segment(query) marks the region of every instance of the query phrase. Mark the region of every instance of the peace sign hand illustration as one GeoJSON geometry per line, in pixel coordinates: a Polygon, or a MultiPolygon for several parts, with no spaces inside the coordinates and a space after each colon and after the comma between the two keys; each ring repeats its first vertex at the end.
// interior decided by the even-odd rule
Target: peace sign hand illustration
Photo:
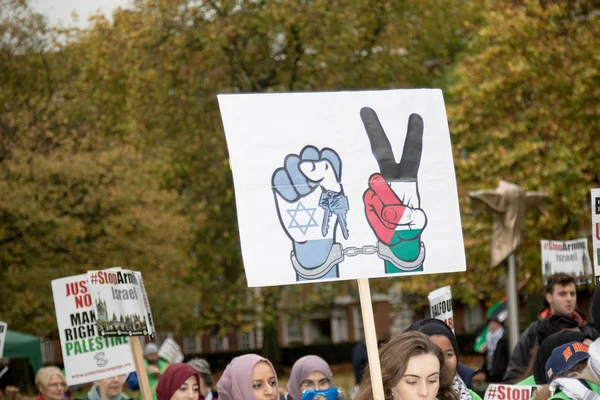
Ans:
{"type": "Polygon", "coordinates": [[[408,123],[407,133],[400,162],[396,162],[390,142],[374,110],[366,107],[361,109],[360,114],[368,136],[373,154],[379,166],[380,172],[372,174],[368,183],[368,187],[363,196],[367,220],[378,239],[379,256],[385,260],[386,273],[413,271],[421,269],[425,256],[425,248],[421,240],[421,234],[427,223],[426,213],[421,209],[417,177],[422,151],[423,119],[417,114],[411,114],[408,123]]]}

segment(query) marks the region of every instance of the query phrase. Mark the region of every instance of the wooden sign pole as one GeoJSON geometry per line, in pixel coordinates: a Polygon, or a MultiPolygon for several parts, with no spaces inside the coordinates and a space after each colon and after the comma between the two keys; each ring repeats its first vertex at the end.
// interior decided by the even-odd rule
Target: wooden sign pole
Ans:
{"type": "Polygon", "coordinates": [[[369,282],[368,278],[357,279],[358,285],[360,302],[361,306],[366,345],[367,349],[369,370],[372,384],[373,396],[373,400],[384,400],[384,392],[382,380],[381,370],[373,312],[369,282]]]}
{"type": "Polygon", "coordinates": [[[140,391],[143,400],[152,400],[153,398],[149,383],[148,377],[145,365],[140,341],[138,336],[130,336],[129,339],[133,355],[135,366],[136,371],[138,379],[140,391]]]}

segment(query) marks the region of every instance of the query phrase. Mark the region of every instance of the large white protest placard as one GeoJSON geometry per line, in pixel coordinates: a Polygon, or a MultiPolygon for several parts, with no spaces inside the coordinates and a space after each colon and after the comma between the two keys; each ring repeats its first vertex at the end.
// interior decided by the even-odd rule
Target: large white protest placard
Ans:
{"type": "Polygon", "coordinates": [[[440,319],[454,331],[453,318],[452,295],[450,286],[446,286],[437,289],[429,293],[428,297],[430,306],[430,314],[431,318],[440,319]]]}
{"type": "Polygon", "coordinates": [[[535,393],[539,390],[541,386],[535,385],[520,385],[498,384],[489,384],[485,393],[484,400],[528,400],[534,397],[535,393]]]}
{"type": "Polygon", "coordinates": [[[591,189],[592,226],[593,252],[594,265],[595,277],[596,284],[600,284],[600,188],[591,189]]]}
{"type": "Polygon", "coordinates": [[[57,321],[67,382],[71,386],[132,372],[135,369],[128,337],[114,337],[106,338],[98,335],[96,323],[97,317],[89,290],[87,273],[51,281],[57,321]]]}
{"type": "Polygon", "coordinates": [[[166,338],[161,345],[158,352],[158,356],[172,364],[175,363],[181,363],[184,359],[184,355],[179,345],[174,340],[170,338],[166,338]]]}
{"type": "Polygon", "coordinates": [[[3,356],[5,340],[7,332],[7,323],[3,322],[0,321],[0,360],[3,356]]]}
{"type": "Polygon", "coordinates": [[[443,97],[440,90],[421,89],[359,92],[304,93],[240,95],[219,95],[219,102],[227,139],[235,187],[242,250],[248,286],[264,286],[308,282],[316,280],[355,279],[377,277],[464,271],[466,266],[454,167],[443,97]]]}
{"type": "Polygon", "coordinates": [[[549,276],[557,272],[564,272],[572,275],[575,279],[577,284],[585,284],[592,283],[592,276],[593,276],[586,238],[576,239],[577,240],[563,241],[541,240],[541,250],[542,274],[545,283],[549,276]]]}
{"type": "Polygon", "coordinates": [[[88,271],[88,277],[90,289],[96,310],[99,335],[104,336],[147,336],[153,333],[153,323],[148,303],[140,272],[122,269],[117,271],[111,270],[100,270],[88,271]]]}

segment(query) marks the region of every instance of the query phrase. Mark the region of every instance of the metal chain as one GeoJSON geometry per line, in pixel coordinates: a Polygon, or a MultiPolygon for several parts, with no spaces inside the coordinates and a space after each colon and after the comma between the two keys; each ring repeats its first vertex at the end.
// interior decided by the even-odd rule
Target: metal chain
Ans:
{"type": "Polygon", "coordinates": [[[343,261],[343,256],[352,257],[363,254],[368,255],[377,254],[380,259],[390,263],[395,267],[403,271],[415,271],[423,265],[423,261],[425,257],[425,247],[421,241],[419,254],[416,260],[410,261],[403,260],[397,257],[388,246],[382,243],[378,245],[366,245],[360,248],[358,247],[348,247],[342,250],[342,259],[343,261]]]}
{"type": "Polygon", "coordinates": [[[366,245],[361,248],[355,247],[348,247],[343,250],[343,253],[345,256],[352,257],[363,254],[368,255],[374,254],[378,253],[378,249],[377,246],[373,245],[366,245]]]}

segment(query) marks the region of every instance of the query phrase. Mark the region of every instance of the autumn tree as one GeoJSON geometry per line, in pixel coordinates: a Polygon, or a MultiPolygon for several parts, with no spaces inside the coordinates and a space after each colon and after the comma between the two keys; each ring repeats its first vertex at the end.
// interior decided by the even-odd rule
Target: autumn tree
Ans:
{"type": "MultiPolygon", "coordinates": [[[[3,109],[0,119],[23,139],[1,142],[7,158],[0,166],[0,185],[17,189],[11,197],[0,196],[0,210],[8,221],[22,221],[20,205],[28,205],[27,214],[50,222],[41,231],[41,222],[31,223],[37,245],[73,243],[67,246],[36,247],[25,239],[17,222],[0,227],[0,261],[16,271],[32,270],[34,255],[44,253],[46,266],[63,269],[43,270],[45,279],[117,263],[144,270],[157,323],[182,332],[197,332],[199,328],[222,334],[233,328],[249,329],[259,319],[275,327],[281,303],[300,313],[327,305],[347,283],[295,286],[247,291],[239,245],[233,187],[216,95],[225,92],[256,92],[366,89],[448,85],[456,76],[449,75],[482,21],[480,2],[436,0],[386,2],[374,0],[289,2],[237,0],[194,2],[181,0],[137,1],[128,9],[117,9],[110,19],[98,14],[85,30],[48,31],[42,20],[27,15],[27,21],[41,21],[27,33],[25,43],[40,43],[20,51],[11,40],[5,47],[13,61],[2,82],[3,109]],[[32,255],[32,261],[15,256],[17,250],[32,255]],[[87,218],[71,211],[81,208],[87,218]]],[[[24,291],[28,283],[13,273],[8,291],[24,291]]],[[[389,279],[376,282],[382,289],[399,280],[389,279]]],[[[23,300],[23,294],[14,294],[11,305],[23,300]]],[[[42,306],[38,314],[51,315],[49,306],[42,306]]],[[[42,324],[27,328],[33,332],[42,324]]]]}
{"type": "Polygon", "coordinates": [[[158,299],[155,317],[158,327],[170,324],[171,317],[181,325],[189,313],[181,307],[194,295],[179,291],[189,272],[190,221],[185,218],[179,194],[160,185],[164,163],[139,152],[134,143],[111,133],[102,125],[106,117],[93,97],[82,97],[89,84],[82,75],[79,58],[48,29],[40,16],[33,13],[21,2],[2,3],[1,33],[0,112],[1,145],[0,174],[0,288],[3,300],[0,305],[0,317],[15,329],[42,335],[54,336],[56,327],[50,283],[51,279],[118,265],[142,271],[150,287],[154,288],[151,298],[158,299]],[[163,279],[167,270],[171,279],[167,287],[163,279]]]}
{"type": "Polygon", "coordinates": [[[550,195],[551,204],[547,215],[538,216],[529,215],[526,228],[526,241],[519,252],[521,268],[518,273],[518,280],[529,274],[531,278],[525,292],[538,293],[541,286],[539,239],[566,240],[590,236],[589,189],[600,185],[600,172],[597,166],[600,152],[598,137],[600,109],[599,73],[597,68],[598,54],[595,39],[599,33],[600,21],[597,17],[598,2],[568,2],[524,1],[510,3],[500,2],[485,14],[485,22],[470,43],[465,58],[454,67],[454,84],[450,92],[448,111],[461,204],[462,221],[467,255],[467,273],[450,275],[435,282],[420,278],[413,278],[403,286],[406,290],[423,294],[437,286],[452,284],[454,297],[470,305],[484,299],[489,305],[504,296],[504,268],[490,269],[489,241],[491,229],[490,218],[473,218],[465,200],[467,191],[485,188],[495,188],[500,179],[519,184],[526,190],[544,190],[550,195]]]}

